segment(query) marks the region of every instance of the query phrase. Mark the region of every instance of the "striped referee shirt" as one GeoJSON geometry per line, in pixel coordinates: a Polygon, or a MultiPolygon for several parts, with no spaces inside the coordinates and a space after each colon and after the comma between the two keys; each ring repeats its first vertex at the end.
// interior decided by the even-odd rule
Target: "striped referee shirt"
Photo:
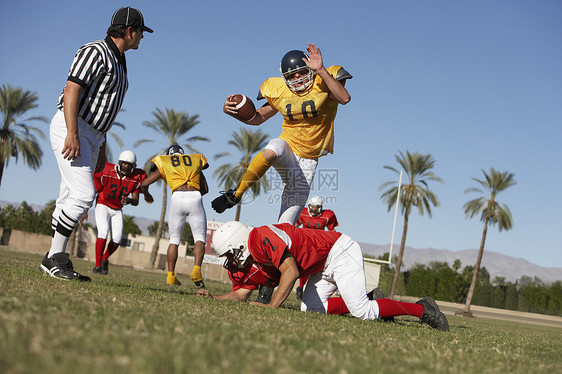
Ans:
{"type": "MultiPolygon", "coordinates": [[[[79,102],[79,116],[99,132],[106,133],[111,128],[123,102],[124,97],[128,87],[126,63],[125,57],[117,48],[111,37],[107,36],[104,40],[97,41],[86,44],[77,51],[70,69],[68,80],[77,83],[84,89],[84,93],[79,102]]],[[[59,110],[63,110],[63,104],[64,94],[62,93],[59,98],[57,106],[59,110]]]]}

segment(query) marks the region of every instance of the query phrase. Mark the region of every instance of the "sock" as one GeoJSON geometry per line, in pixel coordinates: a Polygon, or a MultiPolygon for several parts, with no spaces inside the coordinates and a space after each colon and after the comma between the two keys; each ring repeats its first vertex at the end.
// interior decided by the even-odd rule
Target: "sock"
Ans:
{"type": "Polygon", "coordinates": [[[261,151],[259,154],[254,157],[243,176],[241,181],[237,188],[235,193],[235,197],[240,199],[245,192],[264,175],[271,166],[271,164],[265,160],[265,159],[261,151]]]}
{"type": "Polygon", "coordinates": [[[101,266],[101,262],[104,250],[105,249],[106,239],[97,238],[95,246],[95,256],[96,260],[95,262],[95,266],[101,266]]]}
{"type": "Polygon", "coordinates": [[[118,249],[119,245],[119,243],[114,243],[116,242],[111,241],[108,245],[107,249],[103,256],[102,255],[102,260],[106,260],[118,249]]]}
{"type": "Polygon", "coordinates": [[[409,303],[401,302],[390,299],[380,299],[375,301],[377,302],[379,307],[379,318],[390,317],[402,315],[410,315],[418,317],[422,315],[424,308],[421,304],[409,303]]]}
{"type": "Polygon", "coordinates": [[[349,311],[345,303],[341,297],[333,297],[328,299],[327,314],[334,314],[339,315],[349,313],[349,311]]]}
{"type": "Polygon", "coordinates": [[[304,276],[299,279],[299,287],[304,288],[305,285],[307,281],[308,277],[309,276],[304,276]]]}
{"type": "MultiPolygon", "coordinates": [[[[51,246],[48,257],[52,257],[55,253],[64,253],[70,236],[78,223],[78,220],[75,219],[61,210],[59,215],[57,221],[56,229],[52,238],[51,246]]],[[[51,222],[53,225],[54,218],[54,214],[51,222]]]]}

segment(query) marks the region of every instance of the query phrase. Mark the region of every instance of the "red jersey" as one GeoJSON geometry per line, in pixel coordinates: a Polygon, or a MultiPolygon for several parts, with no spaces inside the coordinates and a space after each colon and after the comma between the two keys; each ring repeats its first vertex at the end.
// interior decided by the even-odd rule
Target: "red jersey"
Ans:
{"type": "Polygon", "coordinates": [[[304,208],[299,217],[297,221],[297,226],[303,226],[303,228],[310,228],[324,230],[327,228],[330,231],[334,231],[335,227],[339,225],[334,212],[330,210],[322,210],[320,214],[316,217],[311,216],[308,210],[308,208],[304,208]]]}
{"type": "Polygon", "coordinates": [[[146,178],[146,174],[142,169],[136,168],[128,175],[121,178],[117,171],[117,165],[111,163],[107,163],[101,172],[94,174],[94,182],[97,195],[96,202],[114,209],[122,209],[123,205],[121,202],[121,198],[135,192],[141,192],[139,187],[142,181],[146,178]]]}
{"type": "Polygon", "coordinates": [[[253,264],[241,269],[234,267],[228,269],[228,274],[233,284],[233,291],[240,289],[258,290],[258,286],[263,285],[271,287],[277,287],[281,275],[277,269],[265,270],[254,262],[253,264]]]}
{"type": "Polygon", "coordinates": [[[249,234],[248,243],[249,250],[255,262],[262,264],[266,269],[268,265],[274,264],[275,268],[279,268],[282,256],[286,250],[290,251],[295,260],[301,277],[316,273],[322,271],[329,253],[335,242],[339,239],[342,234],[337,232],[316,230],[317,229],[298,228],[290,224],[284,223],[254,228],[249,234]]]}

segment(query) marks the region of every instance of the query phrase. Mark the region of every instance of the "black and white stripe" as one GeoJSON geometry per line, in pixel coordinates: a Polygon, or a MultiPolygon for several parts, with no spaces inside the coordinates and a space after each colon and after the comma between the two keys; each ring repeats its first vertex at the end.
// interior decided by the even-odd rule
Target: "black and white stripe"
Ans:
{"type": "MultiPolygon", "coordinates": [[[[106,39],[89,43],[81,47],[76,54],[70,69],[68,80],[76,83],[83,87],[85,91],[79,103],[79,116],[98,131],[105,133],[111,128],[121,107],[128,87],[126,62],[124,54],[119,52],[109,35],[106,39]]],[[[61,93],[57,107],[63,111],[63,95],[61,93]]]]}

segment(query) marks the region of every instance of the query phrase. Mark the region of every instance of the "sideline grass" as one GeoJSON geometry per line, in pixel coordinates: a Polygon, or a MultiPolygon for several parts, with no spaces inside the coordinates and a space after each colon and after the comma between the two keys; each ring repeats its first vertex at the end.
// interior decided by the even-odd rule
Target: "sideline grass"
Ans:
{"type": "MultiPolygon", "coordinates": [[[[245,303],[223,302],[197,297],[189,279],[182,277],[185,284],[179,287],[166,287],[164,275],[111,266],[109,276],[94,276],[92,283],[65,282],[44,276],[36,269],[43,256],[0,250],[0,366],[5,374],[50,372],[73,373],[115,372],[126,373],[219,373],[230,372],[253,373],[383,373],[409,372],[496,373],[562,372],[562,333],[561,329],[482,319],[465,319],[448,315],[451,331],[446,334],[417,323],[415,318],[400,317],[395,324],[374,321],[363,321],[344,316],[330,316],[299,312],[297,301],[293,295],[279,311],[251,306],[245,303]]],[[[78,271],[90,275],[91,263],[73,259],[78,271]]],[[[228,286],[207,281],[210,292],[225,292],[228,286]]]]}

